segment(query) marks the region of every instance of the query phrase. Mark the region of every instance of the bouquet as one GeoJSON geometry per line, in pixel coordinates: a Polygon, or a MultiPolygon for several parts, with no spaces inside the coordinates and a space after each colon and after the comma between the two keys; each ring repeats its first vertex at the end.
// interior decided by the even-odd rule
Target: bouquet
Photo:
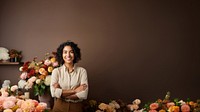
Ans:
{"type": "Polygon", "coordinates": [[[34,58],[33,61],[28,61],[23,64],[19,69],[22,73],[21,72],[20,79],[22,79],[18,82],[19,88],[25,88],[27,90],[33,88],[34,95],[36,96],[40,95],[39,96],[43,95],[47,92],[50,92],[50,88],[51,74],[54,68],[57,67],[58,67],[58,63],[55,57],[55,52],[52,52],[52,54],[47,53],[45,56],[45,59],[41,61],[36,61],[37,58],[34,58]]]}

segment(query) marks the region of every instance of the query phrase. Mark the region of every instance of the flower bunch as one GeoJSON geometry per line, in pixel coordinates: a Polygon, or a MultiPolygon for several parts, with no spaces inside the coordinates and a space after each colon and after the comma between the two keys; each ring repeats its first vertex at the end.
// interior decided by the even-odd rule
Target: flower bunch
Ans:
{"type": "Polygon", "coordinates": [[[116,112],[116,110],[120,108],[120,105],[114,100],[113,100],[108,104],[104,103],[100,103],[98,107],[99,109],[95,111],[98,112],[105,112],[103,111],[110,112],[116,112]]]}
{"type": "Polygon", "coordinates": [[[19,59],[17,60],[15,61],[21,61],[21,60],[23,56],[22,55],[22,51],[19,51],[15,49],[10,49],[12,50],[8,50],[10,51],[8,52],[11,59],[14,58],[19,59]]]}
{"type": "Polygon", "coordinates": [[[165,98],[164,99],[164,100],[159,99],[156,101],[145,105],[145,109],[144,112],[200,112],[200,100],[195,101],[197,102],[192,101],[189,99],[186,100],[188,101],[185,101],[177,99],[177,98],[172,101],[169,99],[170,95],[170,92],[168,92],[165,98]]]}
{"type": "Polygon", "coordinates": [[[51,74],[54,68],[58,66],[58,63],[55,57],[55,53],[54,52],[51,54],[47,53],[45,56],[45,59],[41,61],[36,61],[37,58],[34,58],[33,61],[28,61],[23,64],[19,69],[22,73],[21,72],[20,79],[22,79],[18,82],[19,88],[25,88],[27,90],[33,88],[34,92],[35,97],[36,96],[40,95],[40,96],[45,94],[46,91],[50,92],[49,90],[50,88],[51,74]]]}
{"type": "Polygon", "coordinates": [[[133,104],[128,104],[127,106],[130,111],[133,112],[133,111],[136,112],[143,112],[144,109],[140,109],[139,111],[139,104],[141,104],[141,100],[140,99],[136,99],[131,103],[133,104]]]}
{"type": "Polygon", "coordinates": [[[10,96],[6,97],[4,96],[0,96],[0,111],[3,112],[44,112],[47,108],[47,104],[42,102],[39,103],[37,100],[28,99],[26,100],[20,99],[14,96],[10,96]]]}

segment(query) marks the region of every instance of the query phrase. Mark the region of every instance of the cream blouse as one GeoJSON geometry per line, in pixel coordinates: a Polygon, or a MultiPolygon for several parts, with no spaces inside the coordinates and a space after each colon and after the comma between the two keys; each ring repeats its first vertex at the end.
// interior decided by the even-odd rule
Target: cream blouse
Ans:
{"type": "Polygon", "coordinates": [[[87,99],[88,93],[88,81],[86,69],[82,68],[83,67],[74,66],[73,71],[74,72],[69,73],[68,70],[65,65],[63,65],[59,67],[54,69],[52,72],[51,78],[51,82],[50,86],[51,92],[52,97],[60,98],[62,94],[62,89],[72,89],[77,87],[81,85],[82,84],[86,84],[87,86],[86,90],[82,91],[78,93],[76,93],[77,96],[80,100],[87,99]],[[53,84],[54,84],[57,83],[59,84],[61,88],[54,88],[53,84]]]}

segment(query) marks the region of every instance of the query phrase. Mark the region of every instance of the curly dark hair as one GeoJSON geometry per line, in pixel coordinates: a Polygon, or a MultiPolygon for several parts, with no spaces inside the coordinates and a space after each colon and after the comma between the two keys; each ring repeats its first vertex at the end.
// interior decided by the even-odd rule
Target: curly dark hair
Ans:
{"type": "Polygon", "coordinates": [[[67,46],[71,46],[73,50],[74,54],[74,58],[73,62],[74,64],[78,62],[80,59],[81,61],[81,54],[80,49],[77,44],[71,41],[67,41],[61,44],[60,45],[57,49],[56,56],[57,62],[58,60],[59,65],[63,65],[64,63],[63,57],[62,56],[64,47],[67,46]]]}

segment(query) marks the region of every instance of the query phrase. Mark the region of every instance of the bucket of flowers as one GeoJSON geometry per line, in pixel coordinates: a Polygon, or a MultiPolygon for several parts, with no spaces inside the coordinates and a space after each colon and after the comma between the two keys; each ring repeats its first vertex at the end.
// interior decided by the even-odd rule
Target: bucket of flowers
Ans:
{"type": "Polygon", "coordinates": [[[58,63],[55,57],[56,52],[52,52],[52,54],[48,53],[45,54],[45,59],[38,62],[36,56],[32,61],[28,61],[23,64],[23,66],[22,66],[18,69],[22,72],[20,76],[20,81],[18,82],[19,88],[27,90],[32,89],[33,89],[34,95],[37,96],[41,96],[47,93],[48,95],[50,92],[50,88],[51,74],[54,68],[57,67],[58,67],[58,63]]]}

